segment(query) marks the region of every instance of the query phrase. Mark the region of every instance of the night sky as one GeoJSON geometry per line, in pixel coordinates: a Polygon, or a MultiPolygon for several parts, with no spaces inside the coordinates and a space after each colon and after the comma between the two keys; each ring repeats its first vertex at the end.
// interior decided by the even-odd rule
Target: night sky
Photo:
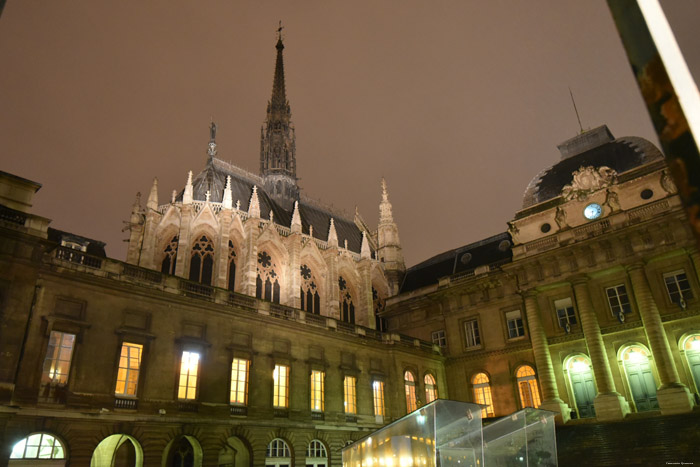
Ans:
{"type": "MultiPolygon", "coordinates": [[[[211,117],[218,123],[218,157],[258,173],[260,132],[272,86],[277,23],[284,22],[286,88],[297,136],[297,171],[304,194],[352,214],[356,205],[369,225],[377,226],[381,176],[385,176],[408,267],[446,250],[502,232],[520,207],[526,185],[541,170],[559,160],[557,144],[577,134],[579,128],[568,91],[572,88],[584,129],[607,123],[615,136],[638,135],[658,144],[605,1],[425,1],[281,2],[208,1],[126,2],[8,0],[0,20],[0,169],[44,184],[35,199],[34,213],[54,219],[51,226],[107,242],[107,255],[125,260],[127,233],[121,231],[138,190],[146,199],[154,176],[159,179],[161,205],[184,186],[188,169],[198,173],[205,164],[211,117]]],[[[700,71],[700,48],[697,33],[700,4],[697,0],[669,0],[662,3],[697,82],[700,71]]]]}

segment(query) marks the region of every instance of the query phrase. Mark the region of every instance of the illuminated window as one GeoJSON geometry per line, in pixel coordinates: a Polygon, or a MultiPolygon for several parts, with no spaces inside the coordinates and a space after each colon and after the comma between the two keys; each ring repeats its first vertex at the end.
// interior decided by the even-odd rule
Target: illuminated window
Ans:
{"type": "Polygon", "coordinates": [[[614,317],[618,317],[622,314],[631,313],[631,307],[625,285],[622,284],[617,286],[606,288],[606,293],[611,311],[614,317]]]}
{"type": "Polygon", "coordinates": [[[344,381],[344,403],[345,413],[351,414],[355,414],[357,412],[356,401],[356,378],[352,376],[345,376],[344,381]]]}
{"type": "Polygon", "coordinates": [[[312,440],[307,447],[306,454],[306,467],[326,467],[328,464],[327,455],[327,451],[325,447],[321,441],[317,440],[312,440]]]}
{"type": "Polygon", "coordinates": [[[284,408],[288,407],[289,389],[289,367],[284,365],[275,365],[273,376],[274,383],[273,400],[273,406],[279,408],[284,408]]]}
{"type": "Polygon", "coordinates": [[[230,397],[230,404],[237,405],[246,405],[247,403],[248,382],[250,361],[246,359],[234,358],[232,362],[230,397]]]}
{"type": "Polygon", "coordinates": [[[63,387],[67,384],[75,339],[76,335],[55,331],[51,331],[46,354],[43,365],[41,382],[42,390],[42,395],[47,398],[54,397],[53,390],[57,387],[63,387]]]}
{"type": "Polygon", "coordinates": [[[311,410],[320,412],[324,411],[324,381],[325,373],[322,371],[313,370],[311,373],[311,410]]]}
{"type": "Polygon", "coordinates": [[[202,284],[211,285],[212,281],[214,258],[214,250],[212,242],[206,236],[202,236],[199,240],[196,241],[192,248],[190,263],[190,267],[189,280],[204,283],[202,284]]]}
{"type": "Polygon", "coordinates": [[[385,416],[384,388],[384,381],[373,381],[372,385],[373,389],[374,411],[375,416],[385,416]]]}
{"type": "Polygon", "coordinates": [[[466,347],[469,348],[473,347],[477,347],[481,345],[479,329],[477,320],[470,320],[465,322],[464,323],[465,334],[466,340],[466,347]]]}
{"type": "Polygon", "coordinates": [[[442,348],[446,348],[446,337],[445,330],[440,330],[432,332],[431,336],[433,344],[435,344],[442,348]]]}
{"type": "Polygon", "coordinates": [[[426,394],[426,403],[430,403],[438,398],[437,386],[434,378],[431,374],[426,374],[424,378],[424,382],[426,394]]]}
{"type": "MultiPolygon", "coordinates": [[[[9,459],[65,459],[65,449],[61,442],[53,436],[45,433],[34,433],[23,439],[14,445],[9,459]]],[[[29,463],[25,465],[34,465],[34,463],[29,463]]]]}
{"type": "Polygon", "coordinates": [[[174,236],[164,249],[164,256],[161,265],[161,272],[167,274],[174,275],[176,266],[178,244],[179,240],[179,236],[174,236]]]}
{"type": "Polygon", "coordinates": [[[200,359],[199,353],[188,351],[183,351],[181,361],[181,365],[178,389],[178,398],[184,400],[194,400],[196,397],[198,378],[198,371],[200,359]]]}
{"type": "Polygon", "coordinates": [[[405,391],[407,412],[409,413],[414,411],[417,409],[416,390],[415,378],[412,372],[406,371],[404,375],[405,391]]]}
{"type": "Polygon", "coordinates": [[[533,368],[527,365],[520,366],[516,373],[520,397],[521,405],[523,408],[528,407],[538,408],[541,402],[535,374],[533,368]]]}
{"type": "Polygon", "coordinates": [[[681,270],[672,273],[664,274],[664,280],[670,300],[674,303],[682,305],[688,300],[693,298],[689,283],[685,271],[681,270]]]}
{"type": "Polygon", "coordinates": [[[492,399],[491,390],[488,376],[484,373],[479,373],[473,376],[472,380],[475,402],[479,404],[486,405],[487,407],[482,409],[482,418],[489,417],[493,417],[494,413],[492,399]]]}
{"type": "Polygon", "coordinates": [[[127,396],[136,396],[138,383],[143,346],[138,344],[123,342],[121,349],[115,394],[127,396]]]}
{"type": "Polygon", "coordinates": [[[267,466],[284,467],[291,467],[291,452],[286,442],[279,438],[275,438],[267,446],[265,463],[267,466]]]}
{"type": "Polygon", "coordinates": [[[554,301],[554,306],[556,310],[557,317],[560,327],[564,328],[569,333],[570,327],[577,324],[575,313],[571,298],[567,298],[563,299],[554,301]]]}
{"type": "Polygon", "coordinates": [[[508,331],[508,335],[509,339],[513,339],[524,336],[524,329],[523,322],[520,310],[513,310],[505,314],[508,331]]]}

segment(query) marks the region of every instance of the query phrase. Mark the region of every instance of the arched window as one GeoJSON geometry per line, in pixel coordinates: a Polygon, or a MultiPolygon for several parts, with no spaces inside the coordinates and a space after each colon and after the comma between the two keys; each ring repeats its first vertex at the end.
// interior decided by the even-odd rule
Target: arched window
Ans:
{"type": "Polygon", "coordinates": [[[39,459],[43,460],[58,459],[66,459],[66,453],[63,445],[58,439],[51,435],[46,433],[35,433],[31,434],[14,445],[9,459],[39,459]]]}
{"type": "Polygon", "coordinates": [[[177,251],[179,238],[176,234],[171,240],[164,249],[164,255],[161,266],[161,272],[172,275],[175,274],[176,263],[177,257],[177,251]]]}
{"type": "Polygon", "coordinates": [[[256,286],[256,297],[277,303],[280,303],[280,289],[279,278],[276,269],[276,265],[273,261],[271,256],[265,251],[261,251],[258,255],[258,260],[256,286]]]}
{"type": "Polygon", "coordinates": [[[164,465],[168,466],[187,467],[202,466],[202,451],[201,446],[197,440],[191,436],[185,435],[177,438],[171,441],[166,448],[167,456],[164,465]]]}
{"type": "Polygon", "coordinates": [[[320,314],[320,297],[316,278],[309,266],[305,264],[300,266],[301,284],[300,289],[301,309],[314,314],[320,314]]]}
{"type": "Polygon", "coordinates": [[[404,376],[405,391],[407,412],[409,413],[415,411],[417,408],[416,392],[416,388],[415,377],[411,371],[405,371],[404,376]]]}
{"type": "Polygon", "coordinates": [[[373,306],[375,318],[376,330],[380,332],[387,332],[388,330],[387,320],[384,318],[382,318],[378,315],[385,309],[385,299],[379,295],[378,291],[372,286],[373,302],[373,306]]]}
{"type": "Polygon", "coordinates": [[[235,280],[236,266],[235,262],[236,256],[235,249],[233,243],[229,240],[228,244],[229,248],[228,261],[228,290],[234,291],[235,285],[235,280]]]}
{"type": "Polygon", "coordinates": [[[327,467],[328,463],[327,451],[324,445],[321,441],[317,440],[312,440],[309,444],[306,451],[306,467],[327,467]]]}
{"type": "Polygon", "coordinates": [[[436,382],[434,377],[430,374],[426,374],[424,378],[424,382],[426,395],[426,404],[432,402],[438,398],[438,394],[436,382]]]}
{"type": "Polygon", "coordinates": [[[494,416],[494,412],[492,400],[491,390],[488,376],[482,372],[472,376],[472,382],[474,393],[474,399],[476,403],[488,406],[482,409],[482,418],[494,416]]]}
{"type": "Polygon", "coordinates": [[[537,408],[541,403],[541,401],[536,378],[534,369],[528,365],[523,365],[518,368],[516,372],[521,404],[522,408],[529,407],[537,408]]]}
{"type": "Polygon", "coordinates": [[[214,250],[212,242],[205,236],[203,236],[193,245],[190,266],[189,280],[200,282],[207,285],[211,285],[214,259],[214,250]]]}
{"type": "Polygon", "coordinates": [[[354,324],[355,322],[355,309],[352,297],[348,288],[346,280],[341,276],[339,276],[339,288],[340,292],[342,320],[346,322],[354,324]]]}
{"type": "Polygon", "coordinates": [[[279,438],[275,438],[269,443],[267,448],[265,464],[270,466],[281,467],[291,467],[291,452],[286,442],[279,438]]]}

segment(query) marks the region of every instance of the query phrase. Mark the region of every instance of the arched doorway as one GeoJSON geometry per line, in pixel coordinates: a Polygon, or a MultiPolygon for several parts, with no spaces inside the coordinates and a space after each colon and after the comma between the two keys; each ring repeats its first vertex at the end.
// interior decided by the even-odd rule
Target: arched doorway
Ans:
{"type": "Polygon", "coordinates": [[[700,333],[695,333],[688,336],[681,341],[681,351],[684,352],[695,387],[696,392],[700,391],[700,333]]]}
{"type": "Polygon", "coordinates": [[[100,467],[104,466],[115,467],[143,467],[143,452],[141,447],[137,440],[130,436],[122,434],[114,434],[101,441],[95,449],[90,463],[91,467],[100,467]]]}
{"type": "Polygon", "coordinates": [[[652,371],[651,363],[648,350],[642,346],[634,344],[624,348],[621,353],[621,359],[624,370],[626,374],[632,397],[635,405],[638,412],[657,409],[659,408],[656,391],[657,386],[652,371]]]}
{"type": "Polygon", "coordinates": [[[166,447],[163,460],[162,467],[202,467],[202,450],[198,441],[193,436],[184,435],[173,439],[166,447]]]}
{"type": "Polygon", "coordinates": [[[565,367],[568,373],[568,377],[571,389],[573,393],[575,405],[579,418],[590,418],[595,417],[594,399],[597,393],[594,381],[594,378],[589,358],[583,355],[575,355],[567,358],[565,362],[565,367]]]}
{"type": "Polygon", "coordinates": [[[251,464],[249,451],[245,444],[237,437],[229,437],[226,441],[226,443],[219,454],[218,467],[249,467],[251,464]]]}

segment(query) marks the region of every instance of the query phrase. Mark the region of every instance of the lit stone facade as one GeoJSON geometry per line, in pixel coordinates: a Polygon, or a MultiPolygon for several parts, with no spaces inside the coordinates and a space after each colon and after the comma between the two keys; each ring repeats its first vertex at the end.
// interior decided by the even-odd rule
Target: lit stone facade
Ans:
{"type": "Polygon", "coordinates": [[[506,415],[541,397],[541,407],[559,412],[560,423],[572,417],[618,420],[630,413],[660,409],[663,414],[686,412],[693,409],[700,384],[700,316],[697,249],[661,153],[650,142],[636,137],[615,139],[606,127],[599,127],[559,145],[563,160],[539,174],[527,189],[523,208],[509,224],[509,232],[441,255],[409,269],[400,294],[389,299],[385,313],[391,329],[443,344],[447,355],[446,370],[451,398],[478,402],[483,396],[486,378],[495,416],[506,415]],[[523,368],[535,370],[537,385],[519,374],[523,368]]]}

